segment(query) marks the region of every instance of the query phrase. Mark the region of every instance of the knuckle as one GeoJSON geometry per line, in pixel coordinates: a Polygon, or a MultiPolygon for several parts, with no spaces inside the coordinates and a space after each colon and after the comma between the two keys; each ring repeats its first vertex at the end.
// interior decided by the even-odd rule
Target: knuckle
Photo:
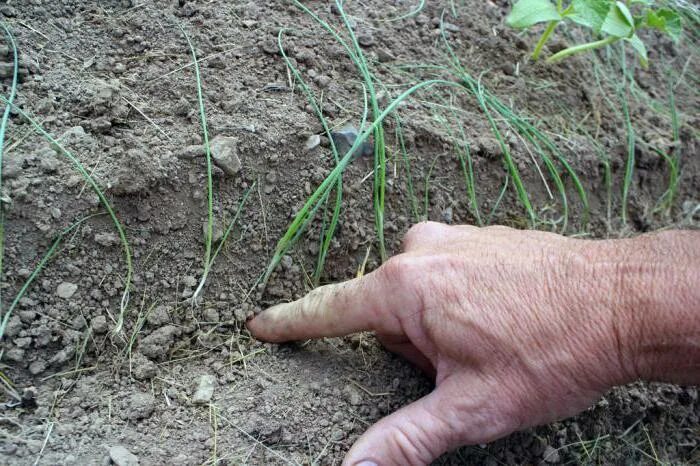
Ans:
{"type": "Polygon", "coordinates": [[[393,257],[383,264],[379,270],[381,271],[381,278],[390,284],[398,284],[403,283],[406,276],[410,274],[410,271],[414,270],[416,259],[404,254],[393,257]]]}
{"type": "Polygon", "coordinates": [[[413,225],[407,232],[404,237],[404,251],[416,245],[425,240],[445,233],[445,230],[449,228],[448,226],[437,222],[428,221],[413,225]]]}

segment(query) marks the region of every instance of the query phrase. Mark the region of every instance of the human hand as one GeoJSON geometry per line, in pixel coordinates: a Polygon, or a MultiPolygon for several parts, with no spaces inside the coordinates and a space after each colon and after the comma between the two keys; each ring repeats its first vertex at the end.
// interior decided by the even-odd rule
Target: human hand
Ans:
{"type": "Polygon", "coordinates": [[[386,348],[407,358],[435,378],[435,391],[374,424],[355,444],[345,458],[344,465],[426,465],[446,451],[461,445],[487,443],[512,432],[573,415],[588,407],[611,386],[636,379],[635,365],[626,354],[627,319],[621,319],[617,265],[607,259],[611,242],[582,241],[537,231],[519,231],[503,227],[478,228],[425,223],[414,226],[405,237],[404,253],[394,257],[371,274],[344,283],[319,287],[297,302],[273,306],[250,321],[247,326],[256,338],[273,342],[340,336],[359,331],[373,331],[386,348]]]}

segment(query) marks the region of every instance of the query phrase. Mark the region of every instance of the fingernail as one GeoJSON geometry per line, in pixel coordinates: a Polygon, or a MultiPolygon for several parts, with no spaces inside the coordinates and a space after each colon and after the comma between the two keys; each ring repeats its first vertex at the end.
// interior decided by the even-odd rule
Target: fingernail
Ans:
{"type": "Polygon", "coordinates": [[[355,463],[355,466],[378,466],[377,463],[376,463],[372,461],[365,460],[355,463]]]}

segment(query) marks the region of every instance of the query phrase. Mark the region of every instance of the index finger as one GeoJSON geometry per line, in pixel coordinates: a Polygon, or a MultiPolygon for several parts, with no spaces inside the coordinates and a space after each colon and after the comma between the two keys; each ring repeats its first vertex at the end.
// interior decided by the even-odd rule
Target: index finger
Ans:
{"type": "Polygon", "coordinates": [[[400,306],[406,305],[405,294],[398,283],[391,283],[387,280],[386,265],[376,271],[362,277],[338,284],[323,286],[315,289],[299,300],[274,306],[264,311],[247,323],[247,327],[255,338],[271,342],[280,342],[312,338],[341,336],[361,331],[375,330],[391,334],[400,332],[401,328],[397,314],[400,306]]]}

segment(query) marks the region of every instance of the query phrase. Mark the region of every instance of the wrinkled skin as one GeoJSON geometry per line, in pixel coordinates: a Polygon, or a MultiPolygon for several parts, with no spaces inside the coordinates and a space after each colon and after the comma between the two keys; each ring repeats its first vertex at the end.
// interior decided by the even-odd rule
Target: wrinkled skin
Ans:
{"type": "Polygon", "coordinates": [[[642,363],[633,356],[636,322],[628,318],[625,309],[634,299],[625,299],[624,287],[631,286],[629,276],[620,273],[618,262],[606,259],[611,254],[622,254],[631,243],[575,240],[549,233],[518,231],[503,227],[478,228],[467,226],[451,227],[435,223],[423,223],[412,228],[405,238],[404,251],[371,274],[345,283],[318,288],[298,302],[274,306],[249,322],[250,333],[263,340],[277,342],[327,336],[340,336],[363,330],[373,331],[386,348],[414,362],[435,380],[435,391],[374,424],[355,444],[345,458],[344,465],[424,465],[456,446],[489,442],[518,430],[571,416],[585,409],[612,386],[639,378],[642,363]]]}

